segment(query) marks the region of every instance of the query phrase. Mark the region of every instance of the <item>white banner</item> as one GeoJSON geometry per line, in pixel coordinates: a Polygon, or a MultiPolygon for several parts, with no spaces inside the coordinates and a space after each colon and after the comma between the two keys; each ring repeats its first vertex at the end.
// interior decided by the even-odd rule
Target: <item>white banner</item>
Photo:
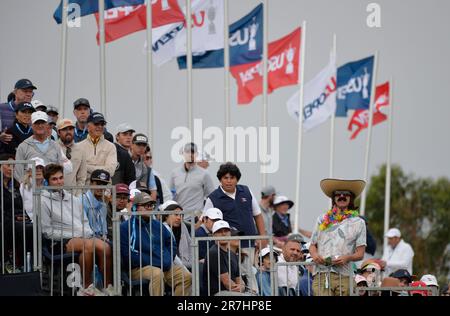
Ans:
{"type": "MultiPolygon", "coordinates": [[[[192,50],[193,54],[204,53],[205,51],[221,49],[224,47],[224,8],[222,0],[195,0],[191,2],[192,8],[192,50]]],[[[171,60],[176,57],[186,55],[186,51],[187,31],[183,24],[176,24],[166,25],[153,30],[153,63],[159,66],[171,60]]],[[[182,12],[186,13],[186,8],[184,7],[182,12]]]]}
{"type": "MultiPolygon", "coordinates": [[[[304,96],[303,123],[304,130],[307,131],[324,122],[329,118],[336,109],[336,68],[335,61],[331,60],[329,64],[312,80],[305,84],[304,89],[304,96]]],[[[299,115],[299,92],[297,92],[287,101],[287,108],[289,115],[298,121],[299,115]]]]}

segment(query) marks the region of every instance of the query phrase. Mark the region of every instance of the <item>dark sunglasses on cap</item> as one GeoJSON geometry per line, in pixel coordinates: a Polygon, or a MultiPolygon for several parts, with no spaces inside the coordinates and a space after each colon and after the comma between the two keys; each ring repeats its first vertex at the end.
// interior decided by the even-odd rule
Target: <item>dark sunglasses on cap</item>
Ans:
{"type": "Polygon", "coordinates": [[[348,196],[352,196],[352,192],[348,191],[335,191],[334,194],[334,196],[342,196],[340,195],[348,196]]]}

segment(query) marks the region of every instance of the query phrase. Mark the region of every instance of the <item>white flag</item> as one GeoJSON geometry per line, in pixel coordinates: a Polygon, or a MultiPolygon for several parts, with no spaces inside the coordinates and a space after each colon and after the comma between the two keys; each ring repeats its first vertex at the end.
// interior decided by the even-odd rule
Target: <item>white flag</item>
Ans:
{"type": "MultiPolygon", "coordinates": [[[[336,66],[333,58],[328,65],[312,80],[305,84],[304,89],[303,129],[307,131],[324,122],[328,119],[336,109],[336,66]]],[[[287,101],[287,107],[289,115],[298,121],[299,113],[299,104],[300,92],[298,91],[287,101]]]]}
{"type": "MultiPolygon", "coordinates": [[[[204,53],[205,51],[221,49],[225,46],[223,38],[224,32],[224,5],[222,0],[195,0],[191,2],[192,8],[192,50],[193,54],[204,53]]],[[[186,55],[187,31],[183,23],[176,23],[169,26],[162,26],[153,40],[153,63],[159,66],[171,60],[176,57],[186,55]],[[161,34],[163,29],[165,33],[161,34]]],[[[182,10],[186,13],[185,6],[182,10]]],[[[153,33],[155,36],[155,29],[153,33]]]]}

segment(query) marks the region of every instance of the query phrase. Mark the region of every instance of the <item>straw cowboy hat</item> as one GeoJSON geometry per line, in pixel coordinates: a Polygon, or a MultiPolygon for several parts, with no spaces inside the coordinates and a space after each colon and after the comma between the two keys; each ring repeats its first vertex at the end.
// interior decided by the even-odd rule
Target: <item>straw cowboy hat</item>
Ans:
{"type": "Polygon", "coordinates": [[[338,190],[345,191],[349,191],[353,193],[356,199],[361,193],[364,189],[366,182],[362,180],[352,180],[330,179],[324,179],[320,181],[320,186],[325,195],[333,199],[333,193],[338,190]]]}

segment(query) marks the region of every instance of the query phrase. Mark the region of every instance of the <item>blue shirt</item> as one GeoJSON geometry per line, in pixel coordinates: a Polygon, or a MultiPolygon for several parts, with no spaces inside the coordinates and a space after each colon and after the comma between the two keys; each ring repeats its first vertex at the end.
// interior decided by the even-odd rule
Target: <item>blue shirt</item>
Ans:
{"type": "Polygon", "coordinates": [[[107,207],[105,203],[96,199],[90,189],[86,194],[83,194],[83,208],[87,217],[89,221],[90,226],[94,233],[98,237],[107,235],[107,207]]]}
{"type": "Polygon", "coordinates": [[[313,285],[313,280],[314,276],[308,271],[306,271],[301,278],[299,282],[298,287],[299,296],[313,296],[313,288],[312,283],[313,285]]]}
{"type": "Polygon", "coordinates": [[[258,271],[255,276],[258,284],[259,290],[261,296],[272,296],[270,273],[269,271],[258,271]]]}
{"type": "Polygon", "coordinates": [[[43,142],[41,142],[37,140],[34,138],[31,139],[31,140],[42,153],[48,152],[47,151],[49,147],[50,142],[49,138],[45,138],[47,139],[43,142]]]}

